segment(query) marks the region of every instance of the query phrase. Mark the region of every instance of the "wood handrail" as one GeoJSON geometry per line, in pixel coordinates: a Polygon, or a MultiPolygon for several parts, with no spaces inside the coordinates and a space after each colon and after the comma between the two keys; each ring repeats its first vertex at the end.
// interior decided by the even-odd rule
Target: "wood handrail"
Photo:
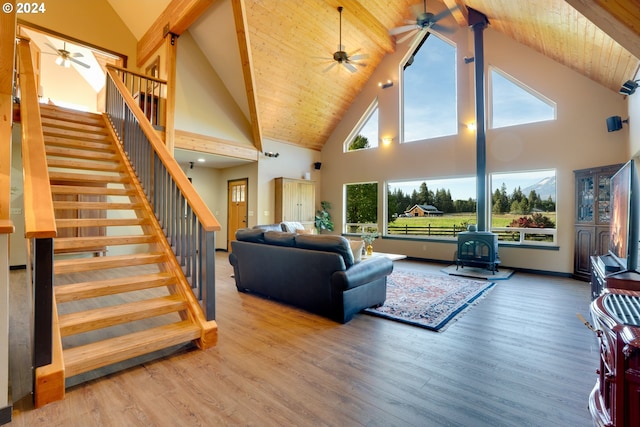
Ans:
{"type": "Polygon", "coordinates": [[[218,221],[193,187],[185,174],[166,147],[147,118],[144,115],[137,105],[133,97],[119,78],[113,69],[108,68],[107,72],[114,83],[120,92],[123,98],[138,121],[140,127],[148,139],[151,146],[162,162],[192,209],[198,218],[202,226],[205,231],[219,231],[221,227],[218,221]]]}
{"type": "Polygon", "coordinates": [[[13,233],[15,229],[12,220],[8,219],[0,219],[0,234],[11,234],[13,233]]]}
{"type": "Polygon", "coordinates": [[[132,71],[125,68],[119,67],[111,64],[107,64],[107,68],[116,70],[151,81],[163,84],[167,84],[167,81],[150,76],[135,72],[132,71]]]}
{"type": "Polygon", "coordinates": [[[22,126],[22,150],[24,174],[24,194],[25,238],[54,238],[57,234],[46,156],[37,91],[29,39],[24,37],[19,37],[18,49],[21,99],[20,110],[22,126]]]}

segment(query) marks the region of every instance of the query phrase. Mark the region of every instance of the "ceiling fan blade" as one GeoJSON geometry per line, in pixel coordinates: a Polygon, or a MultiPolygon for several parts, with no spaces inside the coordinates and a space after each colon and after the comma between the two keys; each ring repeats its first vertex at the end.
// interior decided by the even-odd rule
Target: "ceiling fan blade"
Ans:
{"type": "Polygon", "coordinates": [[[449,15],[454,11],[459,10],[459,5],[458,7],[457,5],[452,8],[443,10],[443,11],[439,13],[434,15],[431,21],[435,23],[436,22],[445,17],[449,15]]]}
{"type": "Polygon", "coordinates": [[[338,64],[339,63],[335,61],[333,62],[329,65],[329,66],[324,69],[323,68],[323,73],[328,71],[338,64]]]}
{"type": "Polygon", "coordinates": [[[68,57],[68,59],[76,64],[88,69],[90,68],[90,65],[84,63],[72,57],[68,57]]]}
{"type": "Polygon", "coordinates": [[[356,61],[369,58],[369,55],[367,54],[359,54],[357,55],[349,56],[349,61],[356,61]]]}
{"type": "Polygon", "coordinates": [[[446,34],[452,34],[456,31],[455,30],[454,28],[447,27],[436,23],[430,26],[429,29],[439,33],[446,34]]]}
{"type": "Polygon", "coordinates": [[[70,53],[69,56],[72,57],[77,58],[85,56],[82,53],[78,52],[73,52],[75,53],[70,53]]]}
{"type": "Polygon", "coordinates": [[[417,28],[415,23],[410,25],[406,25],[394,28],[392,28],[389,32],[390,35],[397,35],[417,28]]]}
{"type": "Polygon", "coordinates": [[[408,33],[404,36],[397,40],[396,39],[396,43],[402,43],[412,38],[416,35],[422,32],[424,30],[415,29],[415,30],[408,33]]]}
{"type": "Polygon", "coordinates": [[[352,73],[353,73],[357,71],[357,69],[354,65],[349,63],[350,62],[342,62],[342,64],[346,69],[352,73]]]}

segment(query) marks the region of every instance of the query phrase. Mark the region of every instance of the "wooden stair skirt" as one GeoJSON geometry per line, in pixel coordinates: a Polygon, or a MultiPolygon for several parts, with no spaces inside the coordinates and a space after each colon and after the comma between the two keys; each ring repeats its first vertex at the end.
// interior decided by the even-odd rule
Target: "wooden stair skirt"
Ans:
{"type": "Polygon", "coordinates": [[[51,364],[36,369],[35,400],[36,407],[64,398],[65,382],[68,378],[143,355],[193,341],[202,349],[215,345],[217,338],[216,321],[207,321],[148,204],[133,171],[103,116],[42,105],[41,114],[58,235],[54,240],[54,308],[53,359],[51,364]]]}

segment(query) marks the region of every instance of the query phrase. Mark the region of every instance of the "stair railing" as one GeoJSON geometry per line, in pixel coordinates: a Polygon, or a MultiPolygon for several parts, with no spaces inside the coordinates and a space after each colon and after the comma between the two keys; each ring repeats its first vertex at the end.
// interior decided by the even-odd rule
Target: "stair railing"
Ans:
{"type": "Polygon", "coordinates": [[[122,71],[109,66],[107,72],[106,95],[106,113],[134,169],[147,198],[179,263],[196,296],[201,302],[207,320],[215,320],[215,231],[220,230],[220,225],[194,188],[178,164],[170,153],[133,97],[123,83],[122,71]]]}
{"type": "Polygon", "coordinates": [[[142,110],[144,115],[155,129],[163,129],[166,118],[166,112],[164,100],[166,96],[166,81],[141,74],[122,68],[111,65],[107,67],[114,71],[142,110]]]}
{"type": "Polygon", "coordinates": [[[36,84],[29,39],[19,36],[17,48],[19,66],[20,112],[22,131],[22,152],[24,176],[24,197],[25,237],[29,240],[28,253],[33,291],[34,334],[33,341],[34,368],[39,368],[52,363],[54,344],[56,349],[62,343],[54,343],[53,324],[54,320],[53,297],[53,242],[57,232],[47,164],[45,147],[36,84]]]}

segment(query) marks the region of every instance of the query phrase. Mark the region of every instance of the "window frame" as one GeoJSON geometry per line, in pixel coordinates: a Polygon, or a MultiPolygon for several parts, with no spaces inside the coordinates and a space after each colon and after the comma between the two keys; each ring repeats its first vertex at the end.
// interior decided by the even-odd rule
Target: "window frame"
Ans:
{"type": "Polygon", "coordinates": [[[342,227],[344,235],[360,235],[366,232],[379,232],[380,216],[380,182],[375,180],[370,181],[343,183],[343,206],[342,227]],[[347,223],[347,205],[348,201],[347,196],[347,187],[353,185],[362,185],[365,184],[376,184],[376,219],[375,223],[347,223]],[[349,226],[356,226],[360,227],[360,231],[351,231],[349,226]]]}

